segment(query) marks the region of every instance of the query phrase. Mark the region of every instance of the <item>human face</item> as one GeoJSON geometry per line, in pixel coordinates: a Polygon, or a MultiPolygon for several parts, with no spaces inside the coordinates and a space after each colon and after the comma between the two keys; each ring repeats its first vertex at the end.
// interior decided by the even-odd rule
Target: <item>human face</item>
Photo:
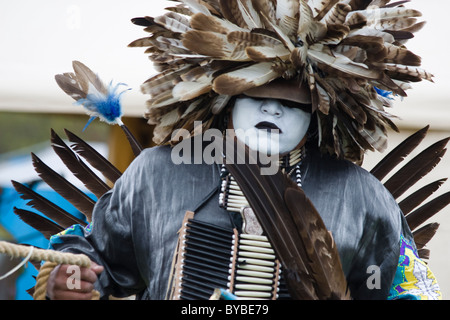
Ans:
{"type": "Polygon", "coordinates": [[[283,105],[280,100],[270,99],[256,99],[244,96],[237,98],[232,113],[232,123],[238,139],[247,145],[250,149],[269,154],[277,154],[284,155],[295,149],[303,139],[309,126],[311,114],[298,108],[294,108],[283,105]]]}

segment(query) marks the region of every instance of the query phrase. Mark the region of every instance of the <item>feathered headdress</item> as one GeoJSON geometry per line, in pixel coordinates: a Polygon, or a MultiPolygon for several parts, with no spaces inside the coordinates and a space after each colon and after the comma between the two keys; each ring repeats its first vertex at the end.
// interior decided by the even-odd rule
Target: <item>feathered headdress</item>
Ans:
{"type": "Polygon", "coordinates": [[[424,79],[432,81],[432,75],[419,68],[422,59],[406,48],[405,43],[425,24],[416,20],[422,13],[402,6],[409,1],[368,0],[178,0],[179,4],[167,9],[169,13],[156,17],[134,18],[133,23],[143,26],[150,36],[131,42],[130,47],[146,47],[158,73],[143,83],[142,92],[149,95],[147,116],[150,124],[155,124],[154,141],[159,144],[170,142],[170,134],[180,127],[193,132],[195,120],[201,121],[205,130],[210,126],[215,116],[222,111],[231,97],[282,79],[296,85],[298,91],[307,89],[313,112],[317,111],[320,148],[324,151],[355,162],[361,162],[365,150],[383,151],[386,147],[388,127],[398,130],[384,107],[391,107],[392,95],[405,96],[410,83],[424,79]]]}

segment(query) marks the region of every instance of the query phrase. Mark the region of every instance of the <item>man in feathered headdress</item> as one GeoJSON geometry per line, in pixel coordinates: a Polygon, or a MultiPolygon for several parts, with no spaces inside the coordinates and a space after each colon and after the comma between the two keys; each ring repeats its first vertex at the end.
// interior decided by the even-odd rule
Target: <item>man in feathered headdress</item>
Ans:
{"type": "MultiPolygon", "coordinates": [[[[136,293],[139,298],[163,299],[169,291],[172,298],[180,297],[169,285],[173,271],[172,262],[185,212],[194,211],[196,220],[218,227],[261,236],[264,232],[252,213],[242,185],[234,179],[227,166],[207,165],[204,161],[174,164],[172,145],[188,141],[195,153],[196,132],[203,133],[212,128],[221,130],[234,129],[238,139],[252,149],[280,154],[280,167],[304,192],[322,218],[339,252],[339,262],[349,290],[340,296],[358,299],[384,299],[388,298],[437,299],[441,296],[436,280],[426,264],[419,258],[412,234],[396,201],[376,178],[358,166],[367,150],[386,150],[387,128],[397,129],[384,108],[392,105],[391,95],[404,96],[412,81],[431,80],[431,75],[419,68],[420,58],[403,46],[424,23],[417,23],[418,11],[405,8],[402,1],[392,3],[388,0],[336,0],[318,1],[296,0],[181,0],[167,14],[154,18],[149,17],[134,19],[136,24],[145,26],[150,35],[131,44],[145,47],[159,73],[142,84],[143,93],[150,94],[147,117],[154,128],[154,141],[162,146],[145,150],[130,166],[112,190],[100,199],[95,208],[92,229],[82,237],[67,233],[52,239],[55,249],[85,253],[105,269],[85,270],[86,286],[79,290],[67,290],[64,285],[67,276],[61,267],[54,271],[49,286],[49,298],[67,297],[80,298],[89,290],[100,272],[96,286],[102,296],[125,296],[136,293]]],[[[211,296],[214,287],[204,288],[201,283],[194,287],[181,286],[181,297],[198,298],[204,290],[211,296]]],[[[291,298],[302,296],[287,278],[291,298]]],[[[325,298],[312,294],[311,298],[325,298]]],[[[315,285],[324,279],[316,279],[315,285]]]]}

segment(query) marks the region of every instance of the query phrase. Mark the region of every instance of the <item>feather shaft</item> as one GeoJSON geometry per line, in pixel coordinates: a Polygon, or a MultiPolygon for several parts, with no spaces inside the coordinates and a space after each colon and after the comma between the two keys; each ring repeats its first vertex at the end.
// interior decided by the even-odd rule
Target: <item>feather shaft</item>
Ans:
{"type": "Polygon", "coordinates": [[[143,149],[142,145],[139,142],[129,129],[122,121],[118,121],[118,123],[120,127],[123,131],[128,141],[133,152],[136,157],[140,154],[143,149]]]}

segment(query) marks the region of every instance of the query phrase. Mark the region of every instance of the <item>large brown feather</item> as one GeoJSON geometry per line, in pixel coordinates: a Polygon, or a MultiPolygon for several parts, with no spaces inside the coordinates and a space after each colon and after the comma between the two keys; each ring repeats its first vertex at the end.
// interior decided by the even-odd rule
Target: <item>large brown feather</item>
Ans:
{"type": "Polygon", "coordinates": [[[230,161],[226,158],[225,165],[240,186],[282,264],[289,290],[294,299],[349,299],[350,297],[337,250],[332,238],[316,210],[300,188],[286,175],[279,171],[273,175],[261,175],[259,166],[250,161],[243,164],[235,164],[244,162],[245,158],[249,159],[248,148],[239,145],[238,141],[228,137],[226,141],[226,148],[237,148],[237,150],[248,150],[245,156],[236,153],[239,161],[230,161]]]}

